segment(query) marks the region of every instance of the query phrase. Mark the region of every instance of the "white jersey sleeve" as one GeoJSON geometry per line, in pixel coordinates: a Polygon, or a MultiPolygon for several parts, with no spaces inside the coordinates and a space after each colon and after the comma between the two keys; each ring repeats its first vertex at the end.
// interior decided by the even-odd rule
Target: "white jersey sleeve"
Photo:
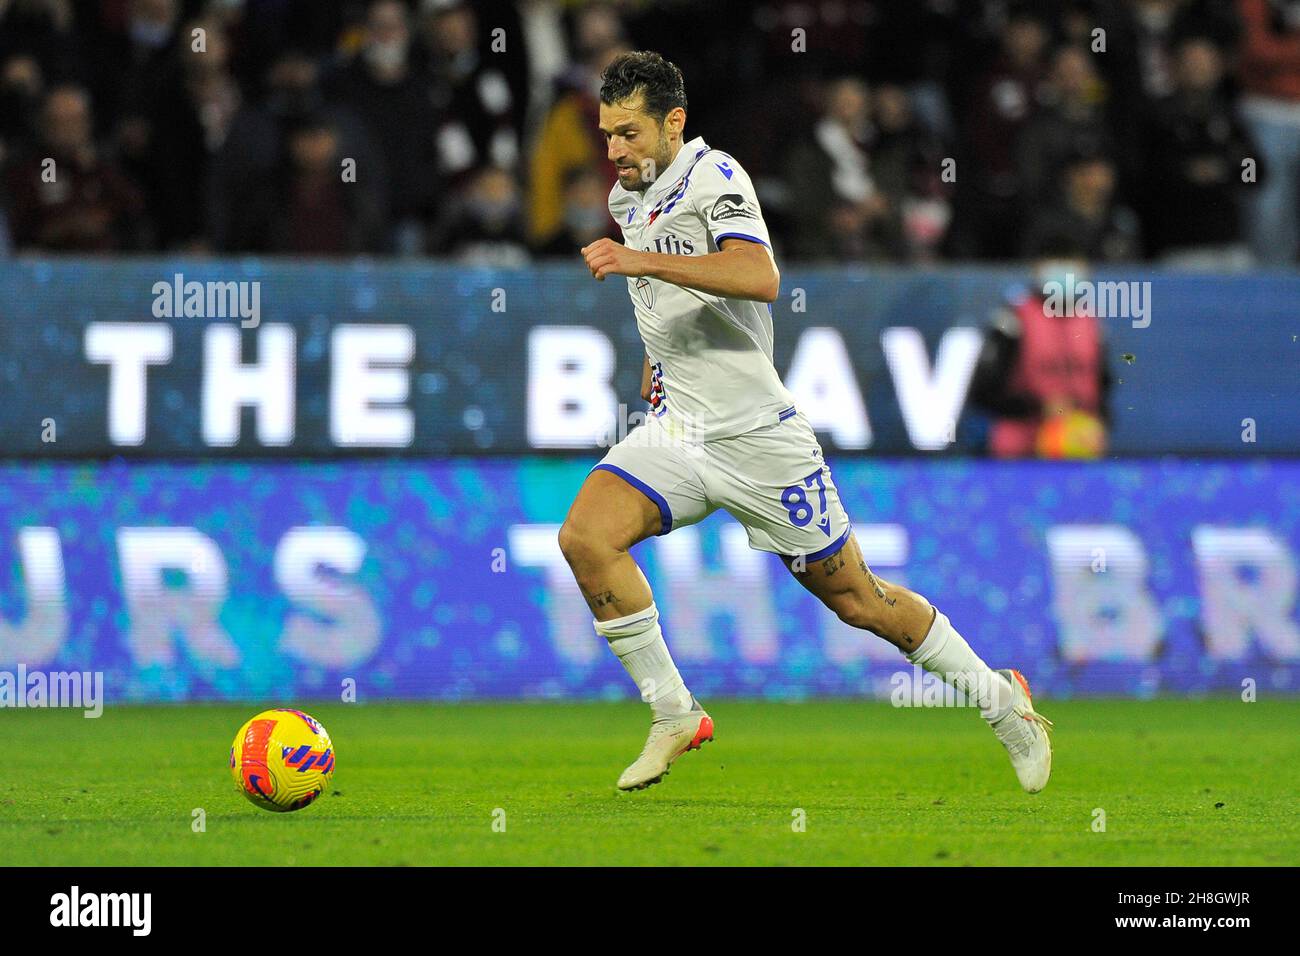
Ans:
{"type": "Polygon", "coordinates": [[[727,238],[739,238],[771,247],[770,237],[752,181],[740,164],[730,156],[717,150],[711,150],[697,162],[687,194],[691,204],[701,218],[716,247],[727,238]]]}

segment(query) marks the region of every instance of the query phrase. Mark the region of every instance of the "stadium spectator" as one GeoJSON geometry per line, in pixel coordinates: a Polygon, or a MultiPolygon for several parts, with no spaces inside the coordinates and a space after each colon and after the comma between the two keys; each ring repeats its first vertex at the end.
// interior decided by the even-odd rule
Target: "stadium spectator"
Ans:
{"type": "Polygon", "coordinates": [[[1135,213],[1115,201],[1116,169],[1113,160],[1106,154],[1090,145],[1084,145],[1071,155],[1065,166],[1064,181],[1058,201],[1042,208],[1035,215],[1025,233],[1020,254],[1031,259],[1063,252],[1091,261],[1134,261],[1141,257],[1142,249],[1139,223],[1135,213]]]}
{"type": "Polygon", "coordinates": [[[522,199],[516,174],[492,166],[477,172],[469,188],[455,200],[452,212],[443,225],[444,233],[436,245],[440,252],[466,265],[489,267],[516,267],[528,264],[529,251],[526,239],[522,199]]]}
{"type": "MultiPolygon", "coordinates": [[[[147,206],[119,239],[141,250],[266,251],[273,239],[270,218],[292,170],[285,131],[309,116],[333,130],[340,158],[356,159],[356,191],[381,207],[372,221],[387,228],[373,249],[383,253],[437,253],[480,170],[519,171],[525,107],[530,113],[524,199],[532,249],[551,255],[585,230],[592,174],[615,182],[597,126],[599,73],[632,32],[641,44],[677,50],[690,75],[704,78],[692,99],[691,125],[706,136],[726,124],[737,132],[783,251],[792,259],[911,261],[1009,257],[1053,241],[1043,233],[1071,231],[1082,254],[1100,229],[1106,247],[1141,255],[1122,204],[1138,202],[1152,255],[1228,265],[1244,261],[1235,246],[1242,233],[1266,263],[1294,263],[1300,248],[1300,0],[863,0],[848,12],[776,0],[753,10],[739,0],[711,0],[711,18],[700,22],[696,2],[670,8],[620,3],[557,4],[550,0],[359,0],[327,5],[310,0],[113,0],[102,5],[56,0],[0,1],[0,184],[38,147],[39,105],[50,87],[75,82],[91,92],[99,157],[137,187],[147,206]],[[1086,222],[1063,180],[1065,156],[1089,150],[1109,156],[1109,174],[1108,227],[1086,222]],[[821,113],[827,70],[850,68],[863,88],[833,85],[834,112],[857,115],[844,121],[821,113]],[[1258,183],[1224,180],[1225,166],[1253,141],[1258,183]],[[790,57],[790,28],[802,26],[817,57],[790,57]],[[1230,70],[1236,75],[1207,92],[1196,85],[1230,70]],[[207,50],[192,50],[194,28],[206,29],[207,50]],[[956,159],[955,183],[940,179],[947,158],[956,159]],[[1247,215],[1232,211],[1245,195],[1247,215]]],[[[18,241],[22,227],[10,209],[10,227],[18,241]]]]}
{"type": "Polygon", "coordinates": [[[1137,62],[1140,68],[1143,95],[1149,100],[1161,100],[1174,92],[1173,42],[1175,23],[1179,8],[1186,0],[1135,0],[1132,4],[1137,30],[1137,62]]]}
{"type": "Polygon", "coordinates": [[[270,218],[272,252],[314,255],[355,254],[372,250],[379,244],[383,224],[381,208],[366,200],[367,194],[344,180],[340,172],[340,140],[337,128],[324,116],[307,116],[293,124],[286,138],[287,159],[270,218]]]}
{"type": "Polygon", "coordinates": [[[32,143],[37,129],[37,117],[44,88],[44,75],[36,58],[25,54],[16,54],[0,61],[0,170],[4,167],[7,158],[22,154],[32,143]]]}
{"type": "Polygon", "coordinates": [[[11,55],[0,55],[0,260],[12,254],[13,241],[9,225],[7,209],[9,204],[4,173],[11,159],[21,159],[34,148],[38,129],[38,116],[44,89],[44,79],[40,64],[35,57],[24,53],[15,53],[11,55]]]}
{"type": "Polygon", "coordinates": [[[249,90],[256,87],[265,74],[268,64],[274,61],[287,49],[301,50],[313,57],[322,57],[347,48],[352,35],[363,36],[364,4],[354,0],[324,2],[314,0],[201,0],[202,17],[219,22],[230,40],[233,72],[249,90]]]}
{"type": "MultiPolygon", "coordinates": [[[[893,0],[860,0],[855,4],[808,3],[803,0],[770,0],[757,6],[742,2],[718,3],[720,15],[732,14],[730,18],[721,22],[736,22],[748,14],[757,30],[763,47],[756,58],[755,67],[767,75],[788,73],[797,68],[798,57],[791,59],[791,42],[796,30],[802,35],[808,50],[816,50],[822,68],[830,75],[840,75],[859,70],[878,50],[873,46],[872,25],[882,23],[893,0]]],[[[680,21],[672,24],[673,34],[663,35],[662,40],[677,39],[683,27],[693,28],[694,20],[680,21]]],[[[653,36],[647,46],[658,50],[668,44],[653,36]]],[[[730,80],[730,76],[715,74],[714,79],[720,83],[730,80]]],[[[683,67],[687,75],[697,75],[697,71],[683,67]]]]}
{"type": "Polygon", "coordinates": [[[575,169],[588,168],[597,171],[605,178],[608,193],[616,181],[616,173],[607,158],[607,146],[598,128],[600,76],[606,65],[618,54],[627,50],[621,22],[610,7],[596,5],[576,12],[574,28],[575,64],[557,83],[558,91],[554,104],[546,115],[530,152],[529,168],[530,192],[528,214],[530,241],[534,248],[544,248],[553,242],[563,229],[565,181],[575,169]]]}
{"type": "Polygon", "coordinates": [[[515,12],[520,21],[518,28],[527,52],[526,76],[522,77],[523,87],[518,99],[525,105],[524,142],[531,143],[550,105],[558,79],[569,69],[569,58],[565,19],[561,7],[550,0],[523,0],[515,6],[515,12]]]}
{"type": "MultiPolygon", "coordinates": [[[[1177,51],[1180,41],[1190,35],[1209,36],[1223,47],[1234,43],[1238,28],[1234,0],[1121,0],[1092,0],[1095,21],[1104,22],[1114,36],[1108,37],[1107,52],[1119,52],[1127,70],[1131,67],[1135,85],[1124,89],[1125,95],[1144,108],[1173,94],[1177,81],[1177,51]]],[[[1108,56],[1102,59],[1109,62],[1115,58],[1108,56]]],[[[1113,68],[1121,65],[1111,62],[1113,68]]]]}
{"type": "Polygon", "coordinates": [[[538,254],[544,256],[573,258],[581,248],[602,237],[619,238],[617,227],[609,213],[608,200],[610,188],[603,174],[588,166],[578,166],[570,170],[566,176],[564,199],[564,219],[562,228],[548,244],[538,249],[538,254]]]}
{"type": "MultiPolygon", "coordinates": [[[[390,251],[386,217],[388,180],[384,160],[364,124],[345,106],[327,103],[321,91],[319,62],[305,50],[290,47],[279,54],[266,71],[264,102],[247,102],[235,117],[225,143],[213,159],[210,199],[210,221],[215,248],[224,251],[269,251],[283,159],[290,154],[286,143],[289,133],[305,123],[323,123],[336,133],[340,157],[353,160],[355,176],[345,184],[364,208],[372,211],[377,235],[362,234],[364,252],[390,251]]],[[[344,173],[340,160],[335,172],[341,181],[344,173]]]]}
{"type": "Polygon", "coordinates": [[[825,94],[826,105],[809,141],[797,144],[791,151],[786,173],[790,187],[789,212],[793,228],[788,245],[793,256],[813,260],[901,259],[904,249],[899,208],[880,190],[872,174],[870,150],[876,134],[870,120],[872,103],[866,83],[849,76],[832,83],[825,94]]]}
{"type": "Polygon", "coordinates": [[[13,167],[9,175],[10,225],[15,248],[62,252],[103,252],[128,250],[138,247],[143,201],[136,187],[98,150],[93,137],[93,118],[89,96],[83,87],[62,84],[49,91],[42,106],[40,148],[13,167]]]}
{"type": "Polygon", "coordinates": [[[1065,257],[1041,260],[1035,270],[1036,288],[1016,290],[995,313],[987,330],[969,391],[970,402],[995,416],[987,440],[989,454],[1001,458],[1098,458],[1104,453],[1109,422],[1108,399],[1111,383],[1103,342],[1103,330],[1096,317],[1081,310],[1058,309],[1048,303],[1053,285],[1062,288],[1087,279],[1087,265],[1083,260],[1065,257]]]}
{"type": "Polygon", "coordinates": [[[150,148],[152,131],[147,120],[158,98],[176,78],[177,29],[180,15],[178,0],[129,0],[123,29],[106,31],[95,45],[93,90],[102,116],[102,130],[112,130],[116,140],[126,148],[141,153],[150,148]]]}
{"type": "Polygon", "coordinates": [[[1000,53],[992,65],[976,83],[970,102],[962,112],[959,131],[964,147],[958,158],[957,193],[950,249],[959,258],[1004,259],[1016,256],[1016,237],[1021,234],[1023,190],[1015,154],[1015,140],[1034,115],[1040,88],[1046,77],[1045,52],[1050,35],[1048,19],[1038,6],[1030,4],[1013,8],[1000,38],[1000,53]]]}
{"type": "Polygon", "coordinates": [[[1021,132],[1016,144],[1017,168],[1024,200],[1030,211],[1050,202],[1069,154],[1081,148],[1095,144],[1114,156],[1116,145],[1109,135],[1106,120],[1106,92],[1093,63],[1093,55],[1085,48],[1064,45],[1053,56],[1050,80],[1041,86],[1039,111],[1021,132]]]}
{"type": "Polygon", "coordinates": [[[411,31],[407,7],[398,0],[375,0],[368,7],[363,40],[358,56],[326,84],[327,99],[345,105],[365,123],[384,157],[389,186],[388,218],[394,231],[385,248],[407,256],[424,252],[424,237],[440,196],[434,135],[439,120],[429,98],[427,81],[413,69],[411,31]]]}
{"type": "MultiPolygon", "coordinates": [[[[1224,52],[1234,50],[1238,31],[1235,0],[1084,0],[1088,13],[1078,24],[1087,30],[1087,46],[1096,54],[1093,61],[1111,91],[1108,107],[1108,119],[1113,141],[1119,144],[1139,144],[1145,139],[1145,125],[1154,109],[1172,93],[1177,81],[1177,50],[1182,39],[1191,36],[1210,37],[1224,52]],[[1104,45],[1104,52],[1097,47],[1097,43],[1104,45]]],[[[1140,163],[1134,174],[1140,178],[1140,163]]]]}
{"type": "Polygon", "coordinates": [[[879,189],[897,215],[903,243],[903,257],[909,261],[929,261],[936,258],[951,219],[950,202],[942,176],[945,154],[941,142],[916,120],[910,95],[900,85],[884,84],[877,87],[872,98],[876,137],[871,157],[872,175],[879,189]]]}
{"type": "Polygon", "coordinates": [[[470,181],[475,172],[489,165],[510,169],[520,160],[519,130],[522,119],[505,73],[479,54],[478,23],[474,10],[464,0],[425,0],[420,37],[426,51],[431,77],[430,99],[440,118],[436,138],[440,174],[454,185],[470,181]]]}
{"type": "Polygon", "coordinates": [[[17,58],[30,61],[36,65],[38,75],[53,83],[71,80],[78,75],[78,67],[82,54],[81,36],[75,28],[77,24],[71,0],[14,0],[0,3],[0,65],[17,58]]]}
{"type": "Polygon", "coordinates": [[[1250,186],[1250,240],[1257,260],[1270,265],[1294,264],[1300,251],[1300,0],[1239,0],[1244,33],[1240,56],[1241,114],[1259,151],[1263,173],[1259,183],[1250,186]]]}
{"type": "Polygon", "coordinates": [[[142,152],[131,151],[127,171],[145,191],[157,247],[164,249],[183,248],[191,252],[210,250],[210,231],[208,195],[212,159],[224,144],[244,97],[230,69],[229,42],[218,20],[199,20],[188,23],[177,38],[177,60],[164,89],[158,92],[148,115],[140,118],[147,125],[147,142],[142,152]]]}
{"type": "Polygon", "coordinates": [[[1144,227],[1149,251],[1172,265],[1227,269],[1244,268],[1252,260],[1243,239],[1241,204],[1250,188],[1242,181],[1243,161],[1254,154],[1248,134],[1238,120],[1223,87],[1225,65],[1222,51],[1211,37],[1187,37],[1179,43],[1175,67],[1175,92],[1156,107],[1145,126],[1148,136],[1146,179],[1141,193],[1145,204],[1144,227]]]}

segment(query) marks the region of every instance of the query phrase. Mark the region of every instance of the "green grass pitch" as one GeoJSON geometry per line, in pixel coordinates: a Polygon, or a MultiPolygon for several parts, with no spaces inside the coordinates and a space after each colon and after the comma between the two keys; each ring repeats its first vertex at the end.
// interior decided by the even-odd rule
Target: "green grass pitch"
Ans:
{"type": "Polygon", "coordinates": [[[613,782],[642,744],[649,715],[640,703],[577,703],[304,705],[330,731],[338,754],[332,792],[298,813],[271,815],[237,794],[226,765],[231,737],[257,705],[110,707],[98,720],[56,710],[0,710],[0,865],[660,864],[765,865],[1297,865],[1300,855],[1300,700],[1072,700],[1039,704],[1056,723],[1054,774],[1045,793],[1023,794],[1003,752],[976,712],[965,709],[896,709],[882,702],[709,701],[718,739],[679,760],[665,782],[641,793],[619,794],[613,782]],[[204,833],[191,826],[196,808],[206,814],[204,833]],[[1105,832],[1093,829],[1097,809],[1105,812],[1105,832]]]}

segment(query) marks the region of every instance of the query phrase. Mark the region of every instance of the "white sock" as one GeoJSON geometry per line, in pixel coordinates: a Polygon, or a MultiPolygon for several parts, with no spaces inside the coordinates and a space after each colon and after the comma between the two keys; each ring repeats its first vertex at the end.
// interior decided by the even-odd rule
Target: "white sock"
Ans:
{"type": "Polygon", "coordinates": [[[1001,675],[990,669],[953,627],[946,615],[936,610],[935,619],[927,635],[918,648],[906,656],[909,661],[936,675],[978,704],[985,719],[994,723],[1011,710],[1012,689],[1008,681],[1001,675]]]}
{"type": "Polygon", "coordinates": [[[686,687],[670,655],[659,626],[657,607],[652,603],[647,609],[610,621],[594,621],[595,629],[606,640],[640,690],[642,699],[650,704],[654,718],[684,714],[692,708],[692,695],[686,687]]]}

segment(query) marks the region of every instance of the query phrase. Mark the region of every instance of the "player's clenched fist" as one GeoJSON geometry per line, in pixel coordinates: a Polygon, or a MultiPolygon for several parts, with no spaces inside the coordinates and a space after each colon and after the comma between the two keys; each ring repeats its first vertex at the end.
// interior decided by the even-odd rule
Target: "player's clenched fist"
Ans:
{"type": "Polygon", "coordinates": [[[580,250],[594,277],[602,281],[608,275],[638,276],[642,274],[639,267],[644,258],[641,253],[609,238],[602,238],[580,250]]]}

